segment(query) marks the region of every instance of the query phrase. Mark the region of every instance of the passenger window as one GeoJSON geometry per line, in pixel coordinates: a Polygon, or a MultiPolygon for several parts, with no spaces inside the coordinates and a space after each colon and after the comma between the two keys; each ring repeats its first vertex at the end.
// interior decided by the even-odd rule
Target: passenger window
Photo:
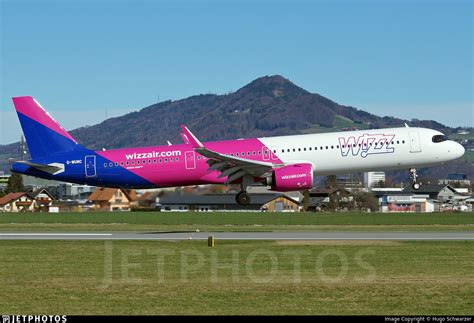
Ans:
{"type": "Polygon", "coordinates": [[[124,166],[124,162],[121,162],[120,165],[123,166],[124,166]]]}
{"type": "Polygon", "coordinates": [[[129,161],[127,161],[126,163],[127,167],[129,165],[129,161]]]}
{"type": "Polygon", "coordinates": [[[109,165],[109,167],[113,167],[113,163],[110,162],[109,165]]]}
{"type": "Polygon", "coordinates": [[[140,162],[141,161],[137,160],[137,164],[140,164],[140,162]]]}
{"type": "Polygon", "coordinates": [[[167,163],[168,161],[167,157],[166,159],[165,157],[164,162],[167,163]]]}
{"type": "Polygon", "coordinates": [[[107,166],[107,163],[104,163],[104,168],[108,167],[107,166]]]}
{"type": "Polygon", "coordinates": [[[159,159],[159,163],[162,163],[162,159],[159,159]]]}

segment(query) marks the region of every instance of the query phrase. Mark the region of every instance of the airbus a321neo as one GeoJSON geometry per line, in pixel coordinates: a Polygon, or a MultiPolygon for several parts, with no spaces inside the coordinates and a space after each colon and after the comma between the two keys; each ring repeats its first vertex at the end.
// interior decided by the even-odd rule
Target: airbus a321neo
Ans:
{"type": "Polygon", "coordinates": [[[439,131],[423,128],[406,127],[299,135],[204,142],[196,138],[186,126],[181,126],[182,144],[94,151],[82,146],[50,116],[33,97],[13,97],[14,103],[31,156],[30,160],[16,162],[11,166],[14,172],[47,179],[104,187],[143,188],[157,188],[205,184],[240,184],[241,190],[236,196],[236,201],[242,205],[250,204],[250,198],[246,191],[247,187],[255,185],[266,185],[272,190],[281,192],[310,189],[314,186],[313,176],[355,172],[410,169],[412,184],[416,190],[421,186],[417,181],[416,168],[429,166],[453,160],[462,156],[465,151],[462,145],[450,140],[439,131]]]}

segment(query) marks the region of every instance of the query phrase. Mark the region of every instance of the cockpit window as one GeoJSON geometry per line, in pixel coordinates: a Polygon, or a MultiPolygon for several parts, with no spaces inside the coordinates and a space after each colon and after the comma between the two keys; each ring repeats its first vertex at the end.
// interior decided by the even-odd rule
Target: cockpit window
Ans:
{"type": "Polygon", "coordinates": [[[448,140],[447,136],[443,135],[436,135],[432,137],[432,141],[435,143],[443,142],[444,141],[448,140]]]}

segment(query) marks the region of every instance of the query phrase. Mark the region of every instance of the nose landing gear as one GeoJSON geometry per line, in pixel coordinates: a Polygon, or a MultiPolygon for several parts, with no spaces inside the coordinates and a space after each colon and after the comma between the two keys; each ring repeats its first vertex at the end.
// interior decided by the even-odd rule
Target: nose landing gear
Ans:
{"type": "Polygon", "coordinates": [[[417,176],[417,172],[415,168],[411,168],[410,171],[410,178],[412,183],[412,187],[415,191],[416,190],[420,189],[421,185],[422,184],[417,181],[418,174],[417,176]]]}

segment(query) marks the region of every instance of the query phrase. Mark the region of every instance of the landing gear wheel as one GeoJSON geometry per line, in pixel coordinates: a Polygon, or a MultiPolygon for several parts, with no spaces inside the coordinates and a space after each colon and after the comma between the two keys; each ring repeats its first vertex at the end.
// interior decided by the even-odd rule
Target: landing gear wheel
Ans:
{"type": "Polygon", "coordinates": [[[421,183],[417,182],[417,178],[418,176],[415,168],[411,168],[413,169],[410,169],[410,178],[412,182],[412,187],[415,191],[416,190],[420,189],[421,183]]]}
{"type": "Polygon", "coordinates": [[[248,193],[244,191],[240,191],[236,196],[236,201],[239,205],[246,206],[244,205],[249,205],[251,201],[251,199],[248,193]]]}

